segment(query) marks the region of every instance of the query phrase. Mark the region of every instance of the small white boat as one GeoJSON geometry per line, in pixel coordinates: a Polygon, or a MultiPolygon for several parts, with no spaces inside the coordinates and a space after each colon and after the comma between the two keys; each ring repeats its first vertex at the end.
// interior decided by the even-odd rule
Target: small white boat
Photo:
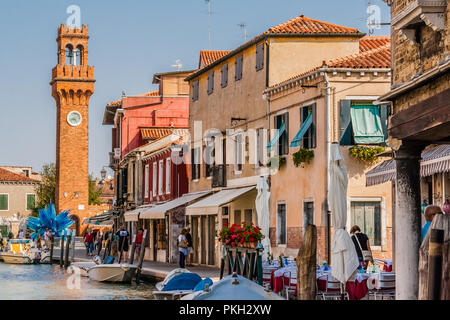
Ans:
{"type": "Polygon", "coordinates": [[[76,267],[80,269],[80,275],[86,277],[88,277],[88,270],[92,267],[98,265],[97,263],[93,262],[75,262],[70,264],[72,265],[70,266],[76,267]]]}
{"type": "Polygon", "coordinates": [[[181,300],[284,300],[286,299],[266,289],[255,282],[239,275],[232,274],[215,283],[210,287],[205,288],[205,290],[192,293],[181,298],[181,300]]]}
{"type": "Polygon", "coordinates": [[[89,279],[92,280],[102,282],[115,282],[130,283],[136,272],[138,267],[136,265],[124,264],[96,264],[88,269],[87,271],[89,279]]]}
{"type": "Polygon", "coordinates": [[[32,264],[37,262],[38,258],[40,259],[39,250],[32,250],[33,241],[29,239],[13,239],[8,242],[9,248],[8,246],[8,251],[4,252],[0,252],[0,255],[4,263],[11,264],[32,264]]]}

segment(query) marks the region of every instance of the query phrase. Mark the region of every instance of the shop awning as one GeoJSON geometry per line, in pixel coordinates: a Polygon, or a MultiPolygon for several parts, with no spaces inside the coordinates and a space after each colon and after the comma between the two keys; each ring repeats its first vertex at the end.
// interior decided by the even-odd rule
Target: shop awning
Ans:
{"type": "Polygon", "coordinates": [[[124,217],[126,222],[137,222],[139,219],[139,215],[142,210],[143,209],[138,208],[136,209],[131,211],[125,212],[124,217]]]}
{"type": "Polygon", "coordinates": [[[257,186],[253,186],[249,187],[223,190],[212,195],[193,204],[186,207],[186,215],[214,215],[218,214],[220,207],[247,193],[248,192],[254,190],[257,186]]]}
{"type": "Polygon", "coordinates": [[[366,106],[352,106],[350,111],[351,116],[352,126],[354,135],[354,139],[357,144],[366,144],[383,143],[385,139],[382,127],[379,109],[377,106],[370,105],[366,106]]]}
{"type": "Polygon", "coordinates": [[[114,211],[110,211],[88,218],[84,219],[83,223],[86,224],[91,224],[100,225],[100,223],[104,223],[107,222],[107,224],[113,223],[114,218],[118,217],[120,214],[120,212],[114,211]]]}
{"type": "Polygon", "coordinates": [[[285,126],[285,122],[283,120],[281,124],[281,125],[276,135],[272,140],[267,146],[269,152],[272,151],[273,146],[277,143],[281,136],[284,132],[286,128],[285,126]]]}
{"type": "Polygon", "coordinates": [[[308,115],[308,116],[298,132],[292,141],[290,145],[290,147],[298,147],[301,145],[301,141],[303,137],[311,126],[313,118],[312,116],[312,112],[311,111],[308,115]]]}
{"type": "MultiPolygon", "coordinates": [[[[422,152],[422,159],[420,165],[420,173],[421,177],[429,176],[438,173],[450,171],[450,145],[439,145],[422,152]]],[[[392,159],[384,162],[366,173],[366,186],[371,186],[395,180],[396,176],[396,170],[395,161],[392,159]]]]}
{"type": "Polygon", "coordinates": [[[173,200],[156,206],[151,208],[149,208],[142,212],[140,216],[141,219],[165,219],[165,213],[171,210],[189,203],[207,195],[212,192],[208,190],[208,191],[186,194],[180,197],[173,200]]]}

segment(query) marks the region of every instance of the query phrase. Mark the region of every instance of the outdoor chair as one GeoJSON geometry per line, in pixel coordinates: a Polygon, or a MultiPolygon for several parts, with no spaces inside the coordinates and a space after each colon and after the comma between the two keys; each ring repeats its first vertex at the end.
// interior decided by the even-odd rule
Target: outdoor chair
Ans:
{"type": "Polygon", "coordinates": [[[297,276],[296,272],[286,271],[283,275],[283,286],[286,296],[286,297],[289,301],[289,297],[294,295],[296,293],[297,285],[297,276]]]}
{"type": "MultiPolygon", "coordinates": [[[[383,301],[386,296],[386,298],[395,299],[395,273],[381,272],[379,275],[379,277],[378,281],[375,280],[376,281],[374,289],[369,289],[369,297],[373,296],[376,301],[379,296],[383,301]]],[[[375,281],[370,278],[366,281],[375,281]]]]}
{"type": "MultiPolygon", "coordinates": [[[[338,281],[334,279],[333,280],[329,280],[327,275],[322,275],[317,278],[318,281],[320,279],[324,279],[326,282],[325,290],[319,290],[317,286],[317,293],[318,297],[324,299],[322,300],[332,299],[339,300],[342,298],[341,287],[341,283],[338,281]]],[[[349,300],[349,296],[347,292],[344,292],[344,298],[345,300],[349,300]]],[[[317,280],[316,282],[316,287],[317,285],[317,280]]]]}

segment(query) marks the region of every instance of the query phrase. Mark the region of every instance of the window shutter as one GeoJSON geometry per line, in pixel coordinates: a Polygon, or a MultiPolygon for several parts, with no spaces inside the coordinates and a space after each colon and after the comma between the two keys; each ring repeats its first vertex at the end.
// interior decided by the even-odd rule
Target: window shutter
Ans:
{"type": "Polygon", "coordinates": [[[8,210],[8,195],[4,194],[5,195],[0,195],[0,210],[8,210]]]}
{"type": "Polygon", "coordinates": [[[281,153],[285,155],[289,154],[289,113],[287,112],[283,114],[283,116],[285,123],[285,132],[283,133],[282,140],[283,145],[282,146],[283,153],[281,153]]]}
{"type": "Polygon", "coordinates": [[[222,67],[221,72],[221,87],[223,88],[227,86],[228,82],[228,64],[224,64],[222,67]]]}
{"type": "Polygon", "coordinates": [[[193,83],[193,94],[192,99],[193,101],[197,101],[198,100],[199,90],[199,81],[197,80],[196,79],[193,83]]]}
{"type": "Polygon", "coordinates": [[[314,103],[312,107],[313,119],[312,125],[310,131],[311,129],[312,140],[312,144],[311,148],[316,148],[317,144],[316,133],[317,130],[316,129],[317,118],[316,107],[316,103],[314,103]]]}
{"type": "Polygon", "coordinates": [[[263,69],[264,65],[264,43],[260,43],[256,48],[256,70],[258,71],[263,69]]]}
{"type": "Polygon", "coordinates": [[[208,94],[212,94],[214,89],[214,71],[211,71],[208,75],[208,94]]]}
{"type": "Polygon", "coordinates": [[[235,68],[235,80],[237,81],[242,79],[243,60],[243,55],[241,55],[236,57],[235,68]]]}
{"type": "Polygon", "coordinates": [[[388,137],[388,123],[387,125],[388,117],[388,106],[386,105],[380,105],[380,118],[385,142],[387,141],[388,137]]]}
{"type": "Polygon", "coordinates": [[[340,144],[343,145],[351,145],[351,117],[350,112],[351,104],[351,100],[340,100],[340,113],[339,132],[340,144]]]}

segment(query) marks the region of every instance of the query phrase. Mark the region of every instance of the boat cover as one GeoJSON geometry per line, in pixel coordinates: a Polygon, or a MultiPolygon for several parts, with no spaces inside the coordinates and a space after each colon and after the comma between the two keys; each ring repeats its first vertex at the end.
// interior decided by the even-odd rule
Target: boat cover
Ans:
{"type": "Polygon", "coordinates": [[[208,285],[210,288],[213,284],[213,282],[210,278],[206,278],[202,280],[201,280],[195,287],[193,291],[196,292],[196,291],[200,291],[204,290],[206,285],[208,285]]]}
{"type": "Polygon", "coordinates": [[[162,291],[183,290],[193,290],[200,281],[202,281],[202,278],[198,275],[194,273],[183,273],[178,275],[173,278],[163,287],[162,291]]]}

